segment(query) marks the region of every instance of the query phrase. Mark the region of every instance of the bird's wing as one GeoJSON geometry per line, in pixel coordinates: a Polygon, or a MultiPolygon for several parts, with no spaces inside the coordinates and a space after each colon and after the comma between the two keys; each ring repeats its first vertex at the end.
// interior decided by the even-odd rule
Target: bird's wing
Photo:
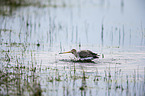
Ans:
{"type": "MultiPolygon", "coordinates": [[[[88,50],[83,50],[78,53],[80,58],[81,58],[93,57],[93,56],[88,50]]],[[[92,51],[92,53],[93,53],[93,52],[92,51]]]]}
{"type": "Polygon", "coordinates": [[[91,52],[93,51],[88,50],[86,51],[93,55],[97,55],[98,54],[91,52]]]}

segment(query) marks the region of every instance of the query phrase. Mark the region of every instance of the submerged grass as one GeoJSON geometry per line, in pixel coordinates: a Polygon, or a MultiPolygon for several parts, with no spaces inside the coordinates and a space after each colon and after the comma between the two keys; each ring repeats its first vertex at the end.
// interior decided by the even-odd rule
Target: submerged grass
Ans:
{"type": "MultiPolygon", "coordinates": [[[[144,89],[145,83],[145,79],[142,81],[139,75],[138,68],[134,72],[134,74],[130,75],[126,75],[126,77],[123,76],[121,71],[117,69],[113,72],[110,67],[105,69],[104,71],[104,75],[101,73],[99,73],[98,69],[90,75],[87,71],[85,66],[80,69],[76,68],[78,67],[78,62],[73,62],[73,64],[65,67],[61,68],[57,66],[53,68],[52,66],[45,68],[43,65],[42,60],[40,64],[36,61],[36,56],[31,50],[30,55],[31,60],[30,58],[29,64],[25,65],[24,66],[24,62],[22,62],[20,57],[16,57],[15,59],[16,61],[14,65],[12,64],[13,60],[11,60],[12,55],[10,57],[11,52],[7,53],[6,51],[5,59],[2,64],[5,66],[0,70],[0,79],[1,77],[0,83],[1,87],[0,88],[0,94],[3,95],[27,95],[40,96],[45,94],[54,93],[56,94],[59,91],[69,92],[69,94],[73,94],[71,93],[78,91],[76,92],[82,91],[79,93],[83,94],[87,94],[88,90],[93,90],[98,87],[100,87],[105,92],[109,91],[110,93],[108,94],[111,94],[111,90],[115,92],[115,94],[119,94],[117,93],[120,92],[122,93],[126,92],[126,95],[137,94],[141,95],[145,93],[143,87],[144,89]],[[59,86],[62,84],[64,86],[59,86]],[[61,88],[65,90],[58,89],[61,88]],[[75,89],[71,89],[71,87],[73,88],[75,89]],[[98,84],[97,85],[97,86],[94,85],[98,84]],[[135,89],[138,88],[140,89],[135,89]]],[[[64,93],[62,94],[66,94],[68,93],[64,93]]],[[[71,62],[72,61],[68,62],[71,63],[71,62]]],[[[92,95],[94,95],[93,92],[92,95]]]]}

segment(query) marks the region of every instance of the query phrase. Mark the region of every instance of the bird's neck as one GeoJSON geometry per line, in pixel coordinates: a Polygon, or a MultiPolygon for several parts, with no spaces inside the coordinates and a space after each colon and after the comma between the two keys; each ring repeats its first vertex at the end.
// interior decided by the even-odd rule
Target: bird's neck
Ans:
{"type": "Polygon", "coordinates": [[[77,52],[72,53],[76,56],[74,57],[78,57],[78,56],[77,52]]]}

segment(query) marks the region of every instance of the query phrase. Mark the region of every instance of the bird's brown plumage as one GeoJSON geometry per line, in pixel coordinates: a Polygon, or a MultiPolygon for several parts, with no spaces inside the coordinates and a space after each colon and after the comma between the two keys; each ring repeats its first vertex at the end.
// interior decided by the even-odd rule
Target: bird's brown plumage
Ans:
{"type": "Polygon", "coordinates": [[[78,52],[80,58],[81,58],[94,57],[95,58],[96,57],[97,59],[97,54],[92,52],[93,51],[87,50],[80,50],[82,51],[78,52]]]}
{"type": "Polygon", "coordinates": [[[77,52],[75,49],[72,49],[71,51],[60,53],[61,54],[67,53],[71,53],[75,55],[75,57],[80,58],[80,60],[89,60],[87,59],[91,60],[97,58],[99,58],[97,54],[92,52],[93,51],[87,50],[82,50],[77,52]]]}

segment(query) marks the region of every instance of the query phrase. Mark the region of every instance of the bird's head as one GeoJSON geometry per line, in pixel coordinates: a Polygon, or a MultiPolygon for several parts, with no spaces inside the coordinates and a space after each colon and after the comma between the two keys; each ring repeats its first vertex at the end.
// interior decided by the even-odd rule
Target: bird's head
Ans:
{"type": "Polygon", "coordinates": [[[72,49],[70,52],[73,54],[77,52],[76,49],[72,49]]]}
{"type": "Polygon", "coordinates": [[[60,53],[59,54],[71,53],[73,54],[76,53],[76,49],[72,49],[71,51],[60,53]]]}

